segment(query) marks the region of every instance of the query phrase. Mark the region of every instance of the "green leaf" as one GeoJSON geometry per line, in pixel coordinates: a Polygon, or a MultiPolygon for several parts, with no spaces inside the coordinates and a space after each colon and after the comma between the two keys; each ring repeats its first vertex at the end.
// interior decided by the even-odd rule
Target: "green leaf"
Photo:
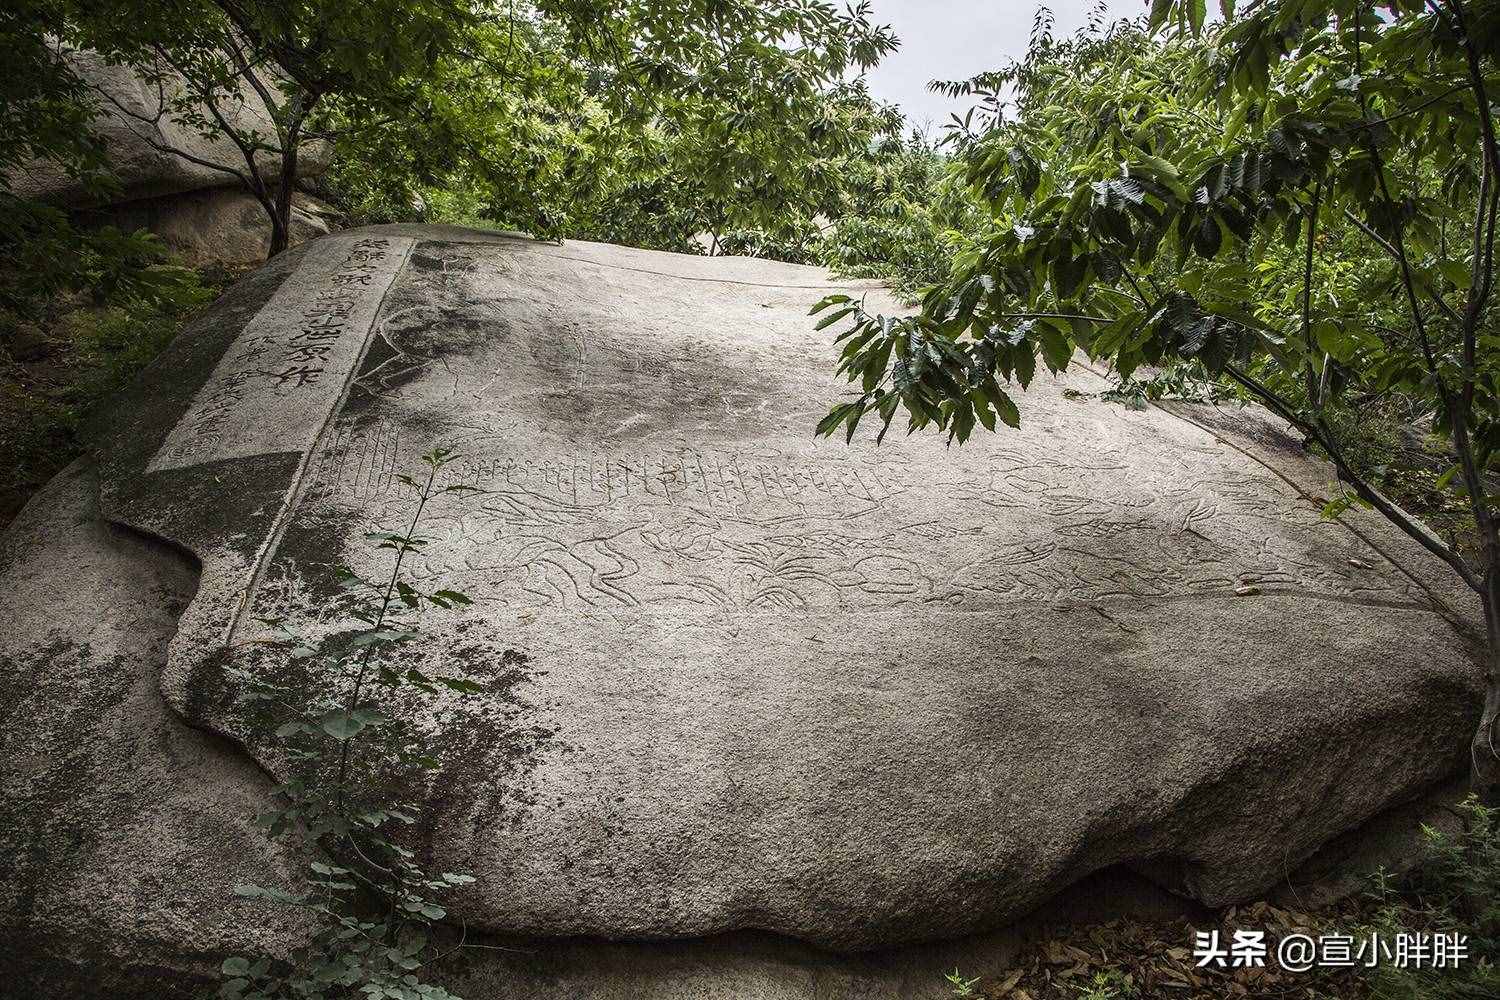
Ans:
{"type": "Polygon", "coordinates": [[[1002,421],[1011,428],[1019,428],[1020,416],[1018,408],[1009,395],[997,387],[994,391],[994,403],[997,414],[1002,421]]]}
{"type": "Polygon", "coordinates": [[[1181,173],[1175,164],[1157,155],[1141,152],[1136,160],[1129,165],[1129,172],[1133,175],[1142,175],[1160,180],[1180,180],[1181,173]]]}
{"type": "Polygon", "coordinates": [[[284,741],[295,735],[302,733],[310,733],[314,731],[312,726],[299,720],[295,720],[283,724],[275,730],[275,735],[278,740],[284,741]]]}
{"type": "Polygon", "coordinates": [[[996,428],[995,415],[988,401],[988,395],[977,391],[971,395],[974,412],[979,421],[987,431],[993,432],[996,428]]]}
{"type": "Polygon", "coordinates": [[[404,604],[410,608],[415,608],[418,604],[419,596],[415,590],[403,581],[397,581],[397,595],[404,604]]]}
{"type": "Polygon", "coordinates": [[[1472,286],[1472,275],[1470,269],[1465,265],[1457,261],[1449,260],[1443,260],[1438,266],[1445,278],[1460,290],[1466,290],[1472,286]]]}
{"type": "Polygon", "coordinates": [[[1206,19],[1207,5],[1205,0],[1185,0],[1186,4],[1188,21],[1195,35],[1200,34],[1206,19]]]}
{"type": "Polygon", "coordinates": [[[856,431],[859,422],[866,410],[866,404],[863,398],[851,411],[849,415],[846,419],[846,444],[851,442],[856,431]]]}
{"type": "Polygon", "coordinates": [[[1200,256],[1206,259],[1212,259],[1217,255],[1223,244],[1223,233],[1216,217],[1208,214],[1193,231],[1193,247],[1200,256]]]}
{"type": "Polygon", "coordinates": [[[1017,346],[1014,354],[1016,379],[1021,385],[1023,389],[1027,388],[1033,379],[1035,371],[1035,357],[1032,347],[1028,341],[1017,346]]]}
{"type": "Polygon", "coordinates": [[[1095,210],[1095,219],[1101,232],[1117,242],[1128,246],[1133,243],[1134,238],[1127,212],[1111,207],[1102,207],[1095,210]]]}
{"type": "Polygon", "coordinates": [[[815,436],[820,437],[829,435],[847,419],[850,412],[857,407],[858,403],[843,403],[835,405],[825,417],[820,421],[815,430],[815,436]]]}
{"type": "Polygon", "coordinates": [[[1056,373],[1065,371],[1072,357],[1073,347],[1066,336],[1046,323],[1038,324],[1035,332],[1042,348],[1043,358],[1050,371],[1056,373]]]}
{"type": "Polygon", "coordinates": [[[250,966],[248,959],[236,955],[225,959],[221,966],[221,973],[226,976],[236,977],[245,975],[249,972],[250,966]]]}
{"type": "Polygon", "coordinates": [[[1313,330],[1315,341],[1323,351],[1341,363],[1348,363],[1354,359],[1358,349],[1358,345],[1354,338],[1336,323],[1324,320],[1315,324],[1313,330]]]}
{"type": "Polygon", "coordinates": [[[358,634],[348,641],[350,648],[357,649],[368,646],[385,644],[409,640],[412,636],[411,632],[388,628],[367,630],[358,634]]]}
{"type": "Polygon", "coordinates": [[[1071,248],[1064,245],[1058,251],[1052,262],[1052,280],[1058,299],[1070,299],[1077,292],[1088,270],[1089,261],[1088,254],[1072,255],[1071,248]]]}
{"type": "Polygon", "coordinates": [[[368,709],[356,709],[352,711],[336,710],[325,714],[320,721],[322,729],[330,736],[339,741],[348,741],[370,726],[384,721],[384,717],[379,713],[368,709]]]}
{"type": "Polygon", "coordinates": [[[852,306],[847,306],[828,315],[819,321],[815,326],[815,330],[820,331],[843,319],[857,310],[852,306]]]}

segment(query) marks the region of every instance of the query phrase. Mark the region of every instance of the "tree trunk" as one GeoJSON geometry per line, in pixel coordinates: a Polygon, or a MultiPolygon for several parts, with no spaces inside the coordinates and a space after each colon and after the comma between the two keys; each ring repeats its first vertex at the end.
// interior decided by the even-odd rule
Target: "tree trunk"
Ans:
{"type": "Polygon", "coordinates": [[[272,235],[268,258],[273,258],[287,249],[289,244],[292,202],[298,172],[298,151],[300,135],[300,120],[293,122],[287,133],[288,140],[282,150],[279,186],[276,195],[272,220],[272,235]]]}
{"type": "Polygon", "coordinates": [[[290,208],[289,204],[283,205],[279,195],[272,218],[272,230],[270,244],[267,259],[271,259],[289,248],[289,220],[290,208]]]}
{"type": "Polygon", "coordinates": [[[1492,566],[1485,578],[1484,604],[1487,640],[1484,700],[1480,723],[1471,745],[1471,789],[1485,805],[1500,806],[1500,567],[1492,566]]]}
{"type": "Polygon", "coordinates": [[[272,214],[272,236],[268,259],[273,258],[287,249],[289,245],[292,205],[298,177],[300,144],[303,125],[321,97],[318,93],[305,94],[297,93],[291,97],[289,119],[281,136],[281,162],[280,179],[272,214]]]}

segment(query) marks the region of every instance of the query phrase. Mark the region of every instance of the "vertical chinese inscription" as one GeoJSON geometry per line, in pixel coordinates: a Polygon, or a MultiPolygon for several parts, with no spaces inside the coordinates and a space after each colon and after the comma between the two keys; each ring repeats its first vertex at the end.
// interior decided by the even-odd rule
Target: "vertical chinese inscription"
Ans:
{"type": "Polygon", "coordinates": [[[336,406],[360,357],[382,301],[415,241],[405,237],[328,237],[310,252],[237,337],[146,469],[150,472],[191,466],[226,459],[295,451],[310,447],[332,408],[336,406]]]}

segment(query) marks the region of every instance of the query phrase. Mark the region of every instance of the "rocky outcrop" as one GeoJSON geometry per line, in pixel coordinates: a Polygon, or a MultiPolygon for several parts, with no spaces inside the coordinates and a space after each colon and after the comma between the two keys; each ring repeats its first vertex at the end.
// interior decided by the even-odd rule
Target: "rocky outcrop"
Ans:
{"type": "MultiPolygon", "coordinates": [[[[424,842],[438,867],[479,876],[453,907],[468,928],[600,970],[588,990],[548,960],[515,959],[457,975],[479,997],[501,981],[558,996],[714,996],[689,988],[707,967],[746,996],[804,997],[853,981],[876,998],[941,994],[940,979],[913,986],[911,956],[999,962],[1005,926],[1072,886],[1132,871],[1203,905],[1231,903],[1269,891],[1321,846],[1460,771],[1477,704],[1466,605],[1416,547],[1366,513],[1320,518],[1326,474],[1258,411],[1176,407],[1129,411],[1085,398],[1106,383],[1083,365],[1024,394],[1022,428],[948,450],[936,436],[826,443],[809,431],[837,392],[826,335],[811,331],[808,305],[843,283],[814,268],[571,243],[559,246],[440,227],[389,227],[336,235],[284,256],[239,284],[177,342],[119,406],[95,462],[98,505],[70,518],[22,518],[0,595],[53,583],[69,545],[128,529],[127,565],[187,551],[200,566],[190,601],[147,631],[111,602],[88,628],[150,635],[162,699],[152,717],[220,735],[213,768],[279,767],[262,734],[234,709],[226,666],[278,669],[244,654],[272,617],[315,639],[342,627],[324,615],[330,563],[377,574],[385,563],[363,537],[410,514],[396,478],[436,444],[463,455],[448,471],[475,491],[445,495],[429,510],[414,578],[467,592],[474,605],[430,612],[407,656],[429,673],[464,673],[485,687],[471,702],[432,705],[412,721],[436,734],[444,770],[423,801],[424,842]]],[[[172,849],[211,858],[187,880],[223,886],[215,828],[234,830],[238,802],[204,807],[206,830],[168,829],[172,849]]],[[[86,611],[75,601],[21,620],[22,651],[42,650],[86,611]]],[[[189,795],[201,775],[153,761],[189,795]]],[[[53,815],[53,801],[35,797],[6,815],[53,815]]],[[[75,712],[63,683],[38,711],[75,712]]],[[[272,870],[280,857],[256,845],[235,851],[272,870]]],[[[12,902],[11,926],[30,926],[36,908],[12,902]]]]}
{"type": "MultiPolygon", "coordinates": [[[[271,228],[266,214],[259,202],[241,189],[218,187],[127,202],[82,213],[86,221],[111,224],[127,232],[145,228],[158,235],[183,262],[194,265],[217,263],[235,265],[264,263],[270,250],[271,228]]],[[[312,196],[296,192],[292,203],[290,241],[293,246],[325,235],[337,227],[338,212],[312,196]]]]}
{"type": "Polygon", "coordinates": [[[96,480],[85,463],[59,475],[26,509],[0,541],[0,613],[7,635],[0,653],[0,761],[0,994],[40,998],[164,996],[194,971],[201,978],[223,953],[251,945],[283,953],[298,931],[288,912],[247,915],[232,904],[234,885],[248,881],[284,882],[298,867],[287,846],[269,843],[247,820],[267,804],[272,786],[264,774],[220,737],[188,727],[161,701],[158,672],[181,611],[194,597],[198,569],[190,556],[99,518],[96,480]]]}
{"type": "MultiPolygon", "coordinates": [[[[82,210],[81,219],[95,224],[145,225],[192,263],[248,263],[264,261],[270,225],[259,204],[224,167],[242,172],[247,168],[242,153],[226,135],[202,133],[162,111],[172,95],[127,66],[109,64],[97,52],[72,50],[66,56],[68,64],[93,91],[97,112],[93,128],[105,143],[117,192],[104,204],[52,162],[35,161],[7,177],[11,188],[19,196],[82,210]]],[[[222,102],[222,110],[234,129],[271,135],[274,131],[264,102],[248,88],[239,100],[222,102]]],[[[294,243],[329,232],[327,208],[299,193],[300,204],[293,230],[294,243]]],[[[298,158],[299,175],[306,180],[322,175],[331,161],[331,147],[325,143],[303,145],[298,158]]],[[[280,159],[266,153],[258,163],[266,177],[276,177],[280,159]]]]}

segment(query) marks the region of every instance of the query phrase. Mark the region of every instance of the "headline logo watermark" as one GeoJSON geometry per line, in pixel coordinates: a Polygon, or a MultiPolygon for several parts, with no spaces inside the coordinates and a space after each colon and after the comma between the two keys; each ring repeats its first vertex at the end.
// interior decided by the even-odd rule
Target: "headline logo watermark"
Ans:
{"type": "MultiPolygon", "coordinates": [[[[1298,973],[1318,968],[1373,968],[1383,964],[1402,969],[1457,969],[1468,957],[1468,936],[1456,933],[1403,933],[1388,941],[1375,933],[1359,937],[1341,934],[1310,935],[1293,932],[1275,942],[1276,963],[1282,970],[1298,973]]],[[[1267,965],[1271,952],[1266,932],[1259,930],[1235,930],[1226,943],[1218,930],[1194,932],[1193,957],[1198,968],[1261,968],[1267,965]]]]}

